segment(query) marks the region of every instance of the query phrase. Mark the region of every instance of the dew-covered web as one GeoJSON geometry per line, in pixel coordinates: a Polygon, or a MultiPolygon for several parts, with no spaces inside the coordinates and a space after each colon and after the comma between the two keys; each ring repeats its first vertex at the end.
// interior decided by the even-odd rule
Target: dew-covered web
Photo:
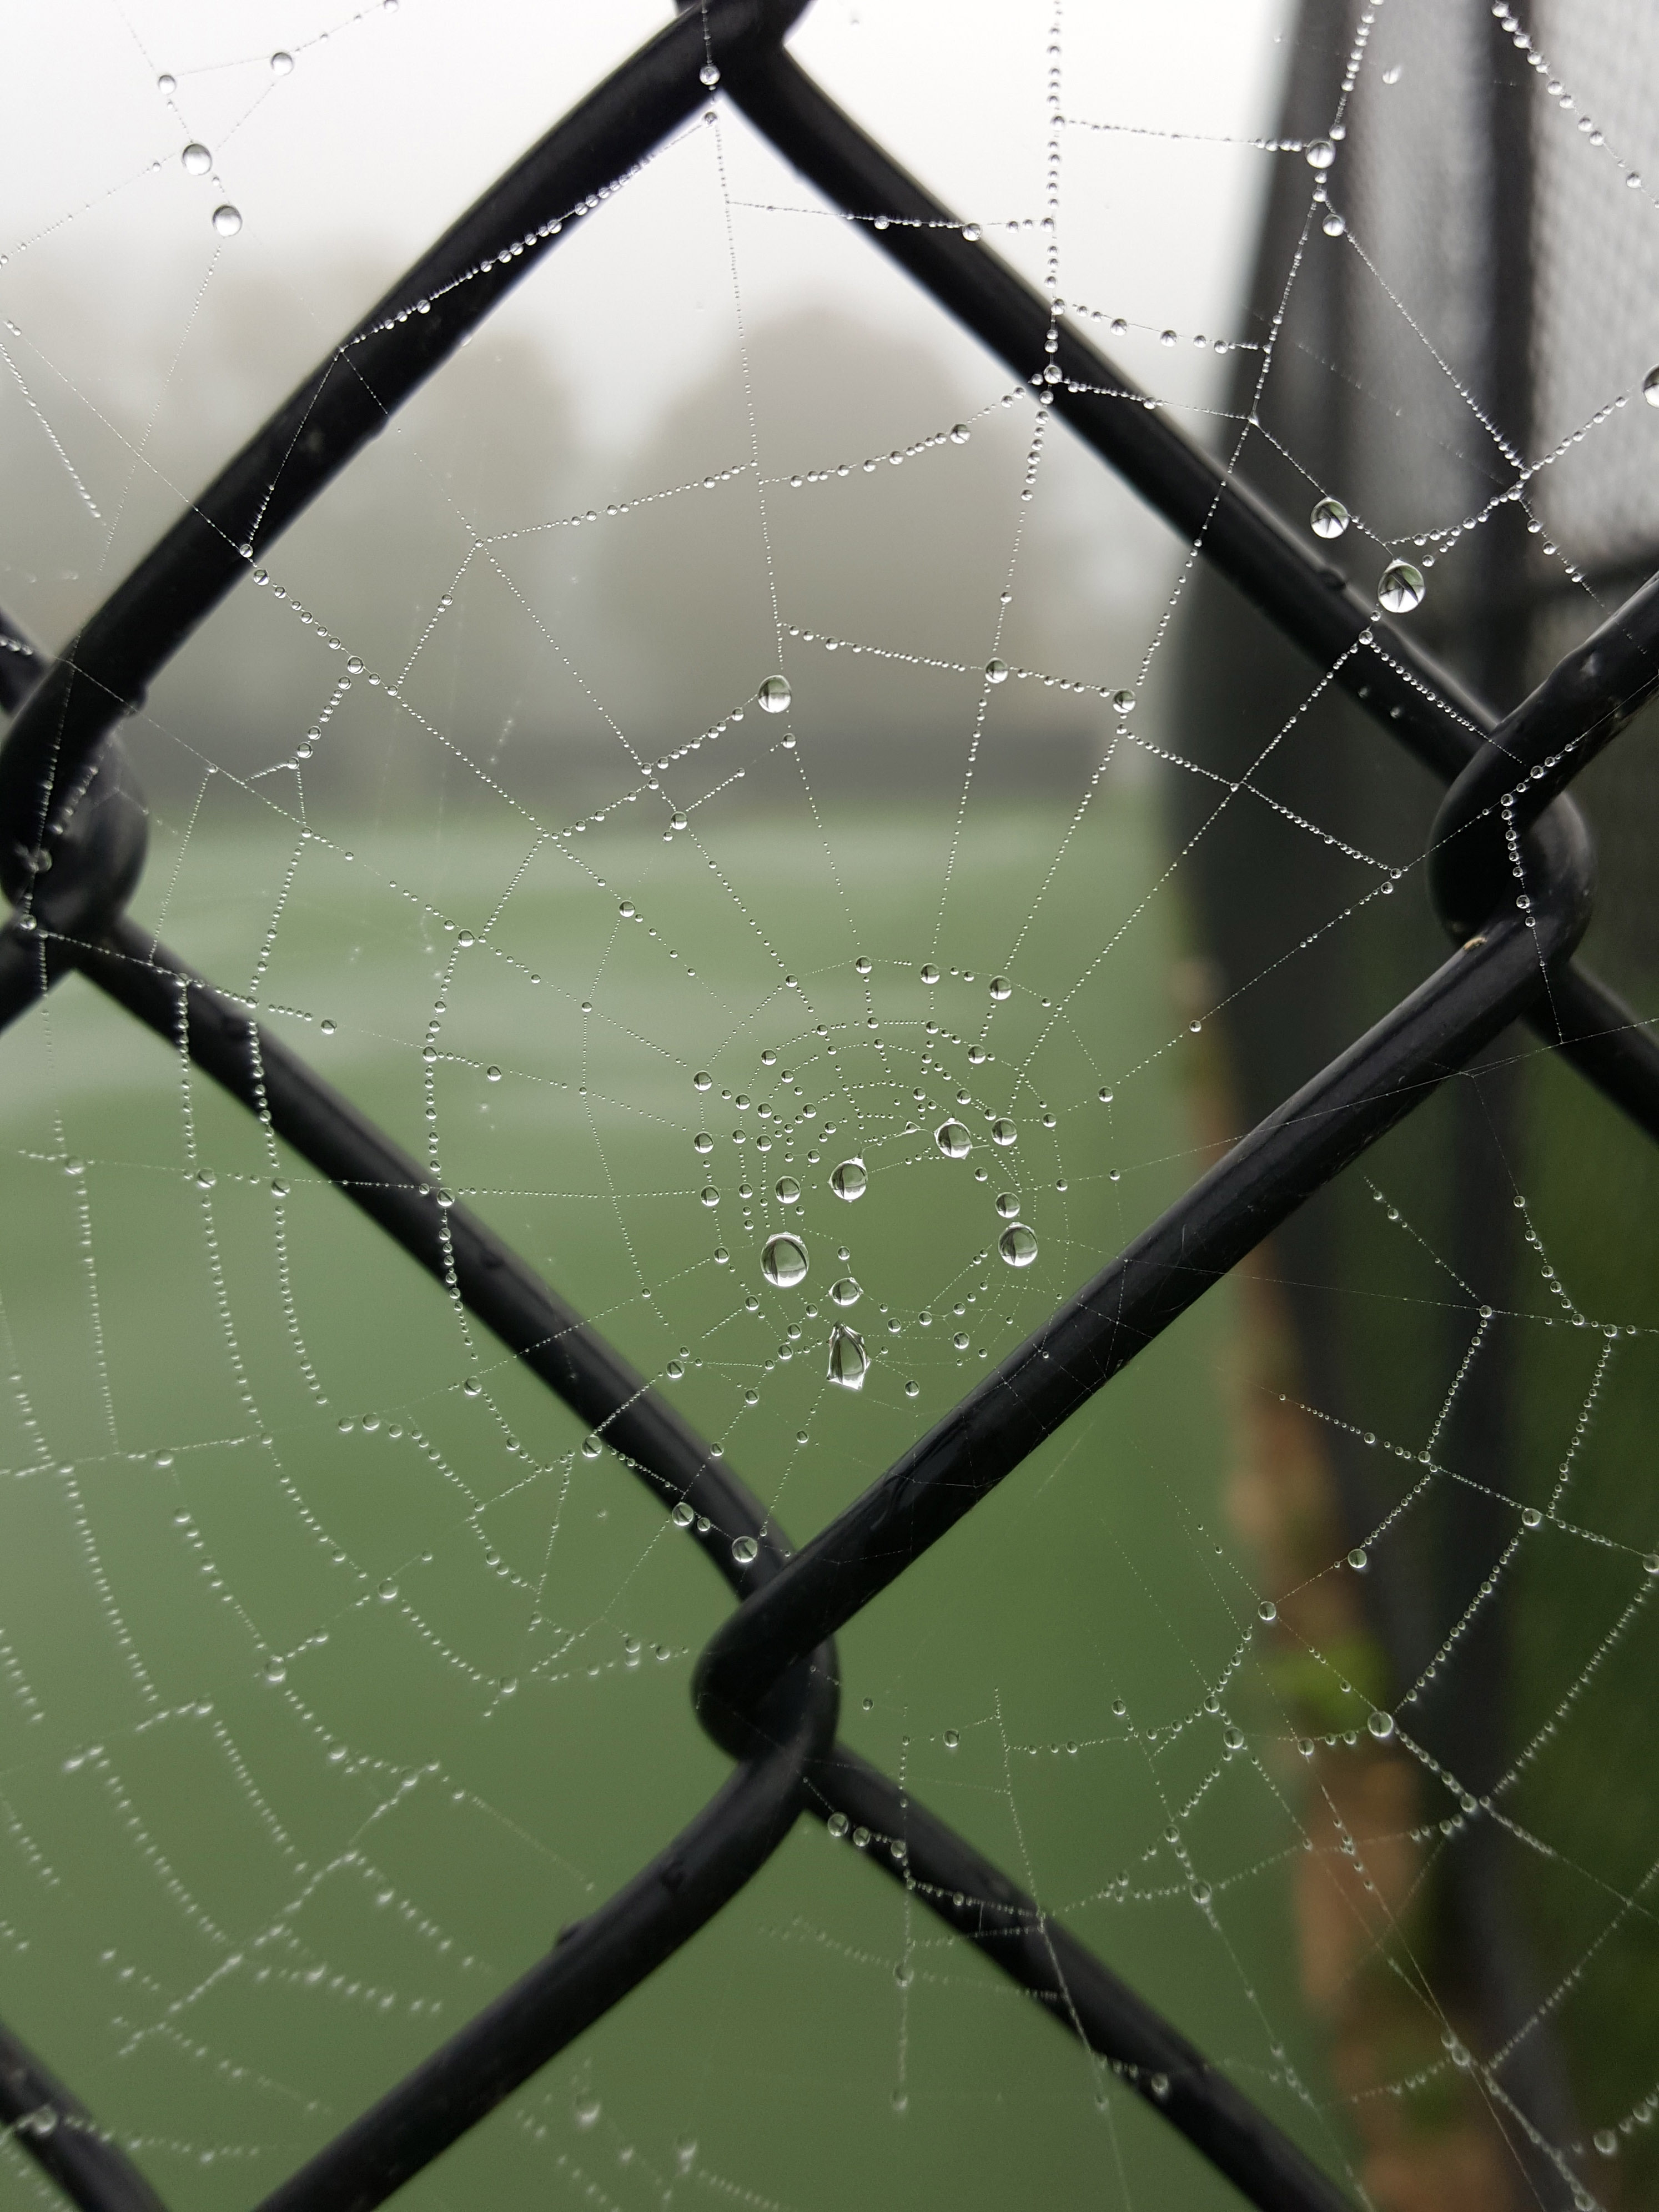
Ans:
{"type": "MultiPolygon", "coordinates": [[[[151,815],[137,918],[246,1006],[495,1228],[688,1415],[799,1544],[854,1497],[1283,1095],[1438,959],[1419,866],[1434,799],[1315,665],[1280,659],[1053,411],[1055,349],[1010,368],[962,336],[880,252],[771,153],[714,83],[703,113],[613,188],[236,588],[123,726],[151,815]]],[[[1315,1203],[1315,1240],[1266,1250],[1196,1307],[840,1637],[844,1735],[1008,1869],[1367,2204],[1640,2203],[1659,2080],[1644,1662],[1654,1648],[1653,1304],[1641,1145],[1566,1072],[1511,1037],[1510,1104],[1482,1122],[1509,1240],[1460,1240],[1449,1105],[1432,1104],[1315,1203]],[[1498,1373],[1507,1445],[1480,1453],[1498,1373]]],[[[95,990],[74,977],[0,1041],[6,1407],[0,1455],[0,2008],[180,2208],[253,2203],[646,1862],[728,1771],[688,1711],[689,1669],[730,1598],[624,1464],[306,1164],[95,990]]],[[[1497,692],[1458,641],[1500,529],[1552,568],[1504,706],[1650,566],[1655,459],[1651,32],[1614,1],[1522,19],[1426,1],[1126,9],[819,0],[791,44],[827,88],[1215,456],[1273,493],[1364,592],[1497,692]],[[1508,53],[1532,74],[1538,391],[1521,438],[1492,398],[1459,225],[1482,169],[1462,100],[1508,53]]],[[[505,162],[658,24],[651,9],[272,5],[258,16],[129,0],[22,27],[0,293],[0,605],[54,652],[276,402],[505,162]]],[[[715,1923],[408,2191],[431,2206],[1237,2202],[1154,2112],[869,1862],[903,1838],[801,1827],[715,1923]]],[[[1639,730],[1608,769],[1607,965],[1650,994],[1639,730]]],[[[5,2201],[57,2201],[12,2139],[5,2201]]]]}

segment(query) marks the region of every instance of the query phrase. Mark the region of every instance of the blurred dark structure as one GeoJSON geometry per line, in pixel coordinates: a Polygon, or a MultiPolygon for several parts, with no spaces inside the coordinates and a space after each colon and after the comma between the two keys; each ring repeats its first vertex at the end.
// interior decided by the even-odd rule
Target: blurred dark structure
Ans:
{"type": "MultiPolygon", "coordinates": [[[[1659,63],[1651,27],[1622,0],[1557,0],[1518,12],[1474,0],[1407,9],[1303,0],[1280,131],[1288,141],[1337,140],[1328,172],[1279,157],[1242,334],[1267,350],[1241,353],[1231,399],[1238,474],[1291,515],[1333,497],[1352,515],[1328,557],[1364,592],[1397,555],[1425,568],[1428,591],[1410,626],[1480,695],[1506,712],[1659,561],[1659,485],[1641,382],[1659,343],[1652,317],[1659,218],[1640,174],[1659,63]]],[[[1589,1663],[1591,1587],[1533,1573],[1516,1551],[1515,1499],[1545,1507],[1586,1384],[1585,1352],[1509,1320],[1557,1313],[1526,1241],[1541,1188],[1567,1196],[1547,1254],[1590,1314],[1651,1316],[1653,1285],[1618,1272],[1601,1243],[1657,1195],[1652,1169],[1605,1106],[1569,1103],[1528,1037],[1512,1030],[1386,1148],[1286,1224],[1267,1264],[1280,1279],[1301,1389],[1335,1421],[1321,1428],[1345,1543],[1359,1547],[1407,1494],[1413,1478],[1362,1441],[1372,1428],[1448,1469],[1370,1551],[1364,1603],[1411,1736],[1484,1800],[1542,1719],[1547,1668],[1589,1663]],[[1441,1261],[1434,1298],[1423,1248],[1378,1235],[1377,1183],[1441,1261]],[[1600,1162],[1601,1229],[1583,1182],[1543,1166],[1552,1149],[1600,1162]]],[[[1419,867],[1439,788],[1206,566],[1188,608],[1174,743],[1204,773],[1176,780],[1182,842],[1198,832],[1192,887],[1224,1016],[1235,1114],[1243,1127],[1376,1018],[1437,948],[1419,867]],[[1406,872],[1387,904],[1344,845],[1406,872]],[[1322,844],[1263,796],[1328,833],[1322,844]]],[[[1649,2088],[1620,2068],[1635,1965],[1585,1975],[1574,1966],[1592,1935],[1503,1820],[1474,1819],[1432,1854],[1419,1959],[1451,2025],[1492,2067],[1503,2095],[1487,2100],[1518,2204],[1590,2203],[1529,2138],[1580,2144],[1649,2088]]],[[[1601,843],[1603,890],[1591,951],[1647,1018],[1659,1005],[1656,908],[1640,860],[1657,801],[1650,731],[1580,787],[1601,843]]],[[[1591,1803],[1642,1705],[1638,1661],[1631,1650],[1574,1717],[1574,1753],[1531,1788],[1521,1823],[1595,1839],[1585,1857],[1601,1863],[1610,1824],[1591,1803]]],[[[1658,1412],[1630,1384],[1622,1407],[1633,1419],[1658,1412]]]]}

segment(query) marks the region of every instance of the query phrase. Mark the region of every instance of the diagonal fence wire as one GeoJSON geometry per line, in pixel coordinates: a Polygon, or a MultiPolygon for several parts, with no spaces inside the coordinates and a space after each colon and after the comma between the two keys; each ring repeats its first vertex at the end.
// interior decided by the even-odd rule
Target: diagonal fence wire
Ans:
{"type": "MultiPolygon", "coordinates": [[[[51,665],[0,616],[0,704],[15,715],[0,756],[0,884],[15,905],[0,939],[0,1026],[19,1016],[71,969],[88,976],[319,1169],[606,1440],[664,1504],[691,1505],[697,1539],[739,1601],[698,1663],[697,1716],[737,1763],[724,1789],[635,1879],[264,2201],[261,2212],[367,2212],[431,2161],[687,1941],[761,1868],[804,1812],[864,1831],[876,1863],[1009,1974],[1265,2212],[1337,2212],[1351,2200],[1212,2064],[1050,1916],[896,1783],[835,1739],[840,1683],[831,1636],[1253,1247],[1515,1019],[1525,1018],[1651,1135],[1659,1136],[1659,1051],[1630,1011],[1572,957],[1592,909],[1593,849],[1567,786],[1659,684],[1659,581],[1644,588],[1504,720],[1438,668],[1266,505],[1196,447],[1073,327],[830,103],[781,47],[804,0],[702,0],[645,46],[530,151],[420,261],[228,465],[51,665]],[[143,866],[145,817],[115,730],[157,672],[272,540],[538,258],[606,198],[720,84],[789,161],[1021,376],[1194,545],[1450,787],[1431,839],[1431,885],[1457,950],[1400,1005],[1249,1134],[799,1554],[712,1449],[497,1237],[259,1024],[254,1006],[217,991],[125,915],[143,866]]],[[[112,2138],[16,2039],[0,2030],[0,2119],[82,2212],[158,2212],[161,2200],[112,2138]]]]}

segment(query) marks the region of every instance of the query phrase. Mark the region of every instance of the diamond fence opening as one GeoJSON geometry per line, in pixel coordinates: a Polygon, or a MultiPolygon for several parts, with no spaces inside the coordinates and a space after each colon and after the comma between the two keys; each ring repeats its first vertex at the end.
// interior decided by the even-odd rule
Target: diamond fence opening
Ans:
{"type": "MultiPolygon", "coordinates": [[[[727,1784],[619,1893],[569,1928],[522,1978],[262,2202],[272,2212],[342,2212],[388,2198],[672,1955],[759,1871],[804,1814],[860,1836],[875,1865],[1021,1986],[1259,2208],[1328,2212],[1354,2201],[1147,2001],[895,1780],[836,1739],[841,1672],[831,1638],[1155,1339],[1334,1178],[1518,1022],[1647,1133],[1659,1137],[1659,1051],[1639,1019],[1577,956],[1593,911],[1594,852],[1569,787],[1659,687],[1659,581],[1644,586],[1565,655],[1534,670],[1527,632],[1490,611],[1527,585],[1507,526],[1528,514],[1528,321],[1509,288],[1525,283],[1532,246],[1488,258],[1493,295],[1470,310],[1495,336],[1491,407],[1510,472],[1486,465],[1496,586],[1443,626],[1443,646],[1485,672],[1475,690],[1426,653],[1409,622],[1425,587],[1414,561],[1395,559],[1372,593],[1123,375],[1089,338],[1080,315],[1014,272],[974,224],[933,199],[816,86],[784,44],[800,8],[768,0],[709,0],[687,9],[551,131],[426,253],[228,464],[54,660],[9,628],[0,678],[14,721],[0,756],[0,878],[15,909],[0,945],[0,1007],[9,1022],[76,972],[166,1040],[337,1188],[570,1408],[683,1523],[738,1601],[696,1669],[696,1716],[734,1763],[727,1784]],[[1426,835],[1427,878],[1452,951],[1285,1097],[1263,1100],[1254,1126],[1166,1212],[1066,1301],[848,1509],[798,1551],[710,1443],[526,1262],[231,995],[170,953],[125,911],[144,866],[146,819],[118,730],[159,671],[275,539],[504,296],[711,98],[731,101],[793,167],[1130,484],[1352,706],[1446,788],[1426,835]],[[1501,714],[1482,690],[1522,700],[1501,714]]],[[[1303,26],[1280,174],[1262,266],[1283,270],[1283,235],[1340,207],[1338,151],[1378,10],[1311,9],[1303,26]]],[[[134,2162],[19,2041],[0,2046],[0,2110],[40,2168],[87,2212],[160,2204],[134,2162]]],[[[1540,2193],[1589,2202],[1576,2157],[1496,2065],[1485,2088],[1540,2193]]],[[[1494,238],[1534,189],[1503,101],[1484,156],[1494,238]]],[[[1517,52],[1516,19],[1445,10],[1423,34],[1517,52]]],[[[1414,1755],[1473,1814],[1468,1778],[1426,1724],[1414,1755]]],[[[1607,567],[1634,580],[1647,566],[1640,521],[1615,530],[1607,567]]],[[[1237,410],[1253,430],[1261,357],[1246,354],[1237,410]]],[[[1377,1738],[1412,1736],[1407,1717],[1373,1705],[1377,1738]]],[[[773,1239],[781,1280],[794,1263],[787,1233],[773,1239]]],[[[1216,777],[1237,790],[1251,769],[1224,762],[1216,777]]]]}

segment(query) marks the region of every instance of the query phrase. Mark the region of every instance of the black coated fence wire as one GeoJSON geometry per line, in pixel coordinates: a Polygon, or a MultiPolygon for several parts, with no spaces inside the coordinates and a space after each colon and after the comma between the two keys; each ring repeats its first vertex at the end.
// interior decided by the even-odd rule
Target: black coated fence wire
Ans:
{"type": "MultiPolygon", "coordinates": [[[[0,1026],[76,969],[186,1054],[379,1224],[605,1440],[665,1504],[690,1504],[705,1553],[739,1600],[696,1669],[697,1716],[737,1763],[723,1790],[627,1886],[265,2200],[260,2212],[356,2212],[387,2199],[686,1942],[755,1875],[804,1813],[867,1832],[869,1857],[1017,1981],[1265,2212],[1340,2212],[1347,2195],[1143,1999],[901,1786],[836,1741],[839,1675],[831,1636],[1230,1267],[1513,1020],[1524,1018],[1650,1134],[1659,1138],[1659,1051],[1631,1011],[1572,959],[1592,910],[1593,848],[1566,787],[1659,685],[1659,579],[1650,584],[1503,720],[1435,665],[1272,511],[1200,452],[1066,321],[829,101],[781,46],[805,0],[702,0],[648,42],[535,146],[437,243],[235,457],[50,665],[0,616],[0,704],[15,715],[0,754],[0,883],[15,908],[0,938],[0,1026]],[[255,1019],[125,916],[144,861],[145,818],[116,731],[156,672],[271,541],[519,279],[711,96],[729,96],[802,173],[1009,364],[1196,548],[1449,787],[1430,840],[1430,884],[1456,949],[1440,969],[1246,1138],[798,1554],[724,1462],[532,1269],[255,1019]]],[[[0,2120],[83,2212],[160,2212],[161,2200],[115,2142],[21,2044],[0,2029],[0,2120]]]]}

